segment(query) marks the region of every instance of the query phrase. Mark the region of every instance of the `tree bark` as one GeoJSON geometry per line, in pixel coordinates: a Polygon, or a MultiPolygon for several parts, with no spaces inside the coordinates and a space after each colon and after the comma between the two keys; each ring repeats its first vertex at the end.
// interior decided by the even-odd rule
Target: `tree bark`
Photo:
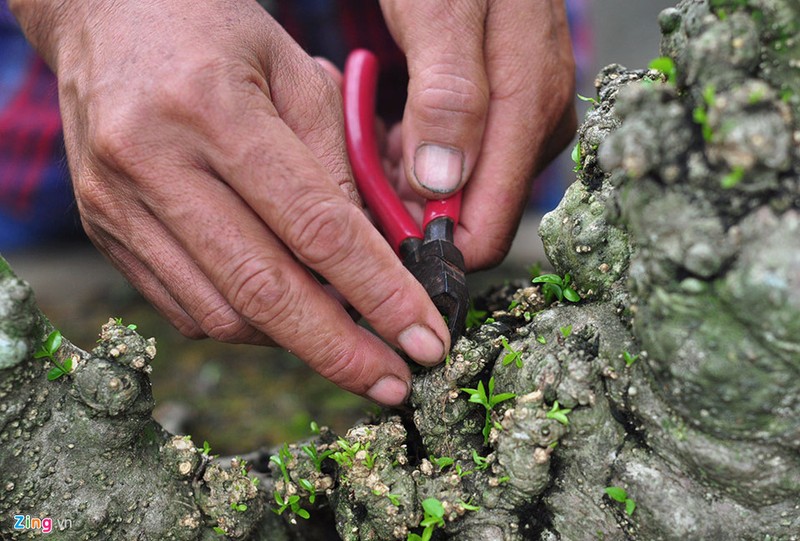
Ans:
{"type": "Polygon", "coordinates": [[[48,382],[52,362],[33,355],[54,329],[36,307],[29,287],[0,259],[0,505],[4,537],[36,536],[38,530],[13,530],[11,516],[53,517],[60,539],[128,539],[387,540],[433,532],[432,539],[483,540],[569,540],[800,539],[800,157],[800,40],[800,3],[796,0],[685,0],[661,14],[662,53],[673,61],[645,71],[610,65],[597,76],[598,98],[579,131],[578,180],[540,227],[549,259],[562,279],[568,273],[581,301],[548,300],[545,285],[528,283],[494,288],[475,301],[492,319],[470,329],[439,368],[416,370],[409,408],[384,412],[338,436],[323,428],[313,440],[255,452],[240,459],[212,459],[187,438],[169,435],[151,419],[153,401],[147,376],[156,344],[113,320],[103,327],[97,347],[89,354],[64,341],[54,356],[59,363],[73,358],[72,372],[48,382]],[[480,391],[500,400],[488,410],[480,402],[480,391]]]}

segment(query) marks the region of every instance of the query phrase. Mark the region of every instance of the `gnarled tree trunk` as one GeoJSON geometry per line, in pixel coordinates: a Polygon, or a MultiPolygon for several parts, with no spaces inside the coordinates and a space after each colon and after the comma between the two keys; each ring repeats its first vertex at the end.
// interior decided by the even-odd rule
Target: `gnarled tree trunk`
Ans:
{"type": "Polygon", "coordinates": [[[36,308],[29,288],[0,262],[0,511],[3,537],[33,535],[40,530],[14,530],[12,516],[52,517],[62,539],[295,539],[389,540],[432,531],[434,539],[482,540],[685,539],[798,540],[800,533],[800,128],[800,3],[796,0],[686,0],[661,14],[662,53],[673,60],[654,70],[633,71],[610,65],[597,77],[598,99],[580,130],[578,180],[540,227],[548,256],[561,277],[568,273],[582,300],[549,303],[544,289],[530,283],[498,288],[477,301],[494,319],[471,329],[455,346],[446,365],[416,373],[409,409],[385,412],[337,437],[329,431],[276,452],[258,451],[237,460],[212,460],[188,439],[167,434],[150,418],[153,404],[147,373],[156,346],[111,320],[91,354],[64,342],[54,355],[58,362],[73,358],[71,372],[49,382],[50,361],[33,355],[53,329],[36,308]]]}

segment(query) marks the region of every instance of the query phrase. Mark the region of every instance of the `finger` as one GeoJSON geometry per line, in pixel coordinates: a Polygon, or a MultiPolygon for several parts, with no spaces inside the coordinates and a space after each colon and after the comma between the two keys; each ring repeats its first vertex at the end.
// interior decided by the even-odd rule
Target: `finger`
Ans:
{"type": "Polygon", "coordinates": [[[412,187],[427,198],[440,198],[461,188],[471,174],[480,152],[489,100],[489,87],[484,61],[484,25],[487,9],[485,0],[467,0],[460,2],[431,2],[423,0],[408,2],[382,0],[382,5],[392,33],[407,57],[410,80],[403,124],[403,151],[406,174],[412,187]]]}
{"type": "MultiPolygon", "coordinates": [[[[296,260],[247,205],[225,185],[208,176],[197,174],[191,181],[199,196],[190,197],[162,182],[154,209],[160,221],[170,225],[170,231],[226,300],[247,322],[305,361],[320,374],[346,389],[385,404],[395,405],[403,402],[409,391],[410,372],[404,361],[376,337],[354,323],[340,304],[296,260]],[[213,205],[207,204],[206,197],[214,201],[213,205]]],[[[360,215],[357,209],[338,193],[343,206],[360,215]]]]}
{"type": "Polygon", "coordinates": [[[329,174],[317,181],[332,179],[352,202],[361,207],[362,203],[350,169],[344,134],[343,108],[340,89],[342,76],[338,69],[327,60],[310,58],[290,39],[280,46],[271,48],[265,61],[269,68],[266,72],[270,99],[278,117],[284,122],[329,174]]]}
{"type": "Polygon", "coordinates": [[[222,137],[206,158],[211,166],[247,203],[300,261],[324,276],[387,341],[402,348],[412,359],[423,364],[434,364],[442,361],[449,346],[449,335],[445,323],[420,283],[408,272],[383,238],[369,222],[362,211],[343,196],[333,182],[325,182],[327,172],[292,131],[266,107],[258,107],[259,96],[254,95],[251,111],[231,132],[238,132],[238,137],[222,137]],[[263,149],[282,149],[267,154],[263,149]]]}
{"type": "Polygon", "coordinates": [[[563,4],[560,0],[532,3],[526,0],[506,0],[491,3],[486,26],[486,56],[492,96],[480,158],[464,195],[460,223],[454,240],[462,250],[468,268],[475,270],[498,264],[507,253],[528,199],[530,185],[534,175],[572,139],[576,123],[573,103],[574,89],[574,66],[563,4]]]}
{"type": "MultiPolygon", "coordinates": [[[[449,343],[446,326],[423,288],[403,266],[389,246],[358,208],[348,202],[333,186],[315,181],[326,173],[280,122],[263,120],[259,125],[264,137],[277,137],[287,151],[280,156],[283,162],[277,168],[273,158],[270,163],[265,163],[261,152],[251,151],[247,162],[235,164],[227,160],[217,162],[220,172],[248,202],[301,262],[323,275],[369,322],[376,331],[392,343],[400,346],[415,360],[426,365],[442,361],[449,343]],[[282,183],[288,189],[273,191],[257,180],[248,179],[252,171],[269,165],[278,170],[293,172],[291,179],[284,179],[282,183]]],[[[273,145],[256,137],[257,148],[273,145]]]]}
{"type": "Polygon", "coordinates": [[[112,262],[133,285],[185,336],[193,338],[208,336],[221,341],[262,345],[275,345],[272,340],[243,320],[217,290],[180,245],[150,213],[135,199],[129,200],[123,210],[124,218],[117,209],[104,205],[105,197],[95,198],[83,188],[79,202],[87,233],[100,250],[107,254],[112,262]],[[120,231],[123,238],[116,238],[112,230],[120,231]]]}

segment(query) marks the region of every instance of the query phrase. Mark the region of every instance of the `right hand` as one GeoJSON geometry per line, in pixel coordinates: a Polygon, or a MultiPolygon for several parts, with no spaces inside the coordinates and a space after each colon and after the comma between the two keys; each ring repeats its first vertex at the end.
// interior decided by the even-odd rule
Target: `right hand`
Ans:
{"type": "Polygon", "coordinates": [[[426,293],[363,214],[350,172],[344,142],[340,95],[333,80],[255,2],[222,0],[156,0],[145,2],[13,0],[9,3],[31,40],[58,75],[65,142],[77,201],[87,234],[133,284],[185,335],[259,344],[276,342],[294,353],[322,375],[346,389],[386,404],[400,404],[408,394],[410,374],[405,362],[385,343],[352,321],[338,301],[305,268],[319,272],[390,344],[400,347],[417,362],[430,365],[442,361],[450,345],[447,327],[426,293]]]}

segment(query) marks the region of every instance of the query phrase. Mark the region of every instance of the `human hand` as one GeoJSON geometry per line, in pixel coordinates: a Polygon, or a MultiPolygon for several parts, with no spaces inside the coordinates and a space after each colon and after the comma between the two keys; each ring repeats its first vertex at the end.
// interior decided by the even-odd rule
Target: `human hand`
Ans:
{"type": "Polygon", "coordinates": [[[400,404],[408,393],[410,374],[405,362],[385,343],[352,321],[338,301],[316,281],[306,267],[318,272],[392,345],[398,346],[421,364],[441,362],[450,344],[447,327],[420,284],[411,276],[362,212],[349,170],[343,134],[340,93],[332,81],[255,2],[167,0],[145,2],[13,0],[9,3],[32,41],[58,75],[65,141],[77,201],[87,234],[133,284],[184,334],[234,342],[279,343],[339,386],[387,404],[400,404]]]}
{"type": "Polygon", "coordinates": [[[466,0],[458,2],[432,2],[425,0],[381,0],[381,7],[394,38],[406,54],[410,78],[408,98],[402,126],[402,153],[405,176],[414,191],[426,198],[441,198],[464,186],[460,223],[454,238],[470,270],[498,264],[507,253],[528,198],[530,185],[535,175],[573,139],[576,122],[574,107],[574,66],[563,0],[466,0]]]}

